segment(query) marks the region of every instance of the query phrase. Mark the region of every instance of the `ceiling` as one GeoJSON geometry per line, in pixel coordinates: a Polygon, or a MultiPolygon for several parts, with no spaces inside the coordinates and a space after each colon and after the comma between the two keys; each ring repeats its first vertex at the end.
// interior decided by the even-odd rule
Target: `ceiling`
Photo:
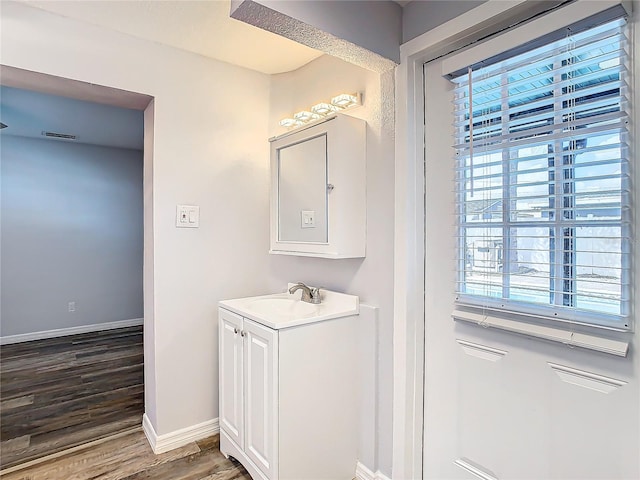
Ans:
{"type": "Polygon", "coordinates": [[[152,0],[124,1],[102,0],[89,1],[83,0],[21,0],[28,5],[84,22],[118,31],[133,36],[184,50],[268,74],[280,73],[295,70],[323,54],[319,51],[229,17],[230,0],[166,0],[162,1],[152,0]]]}
{"type": "Polygon", "coordinates": [[[143,111],[113,106],[3,86],[0,89],[0,120],[9,127],[0,130],[0,136],[9,135],[45,139],[49,141],[77,143],[143,150],[143,111]],[[53,138],[43,136],[42,131],[49,131],[54,133],[76,135],[76,140],[53,138]]]}

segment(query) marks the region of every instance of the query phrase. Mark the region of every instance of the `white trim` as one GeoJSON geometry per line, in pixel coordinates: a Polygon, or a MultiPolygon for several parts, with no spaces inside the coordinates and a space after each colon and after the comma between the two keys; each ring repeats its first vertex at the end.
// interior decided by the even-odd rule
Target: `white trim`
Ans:
{"type": "Polygon", "coordinates": [[[219,422],[219,418],[215,418],[195,425],[174,431],[166,434],[158,435],[155,430],[146,412],[143,416],[142,427],[146,437],[154,453],[159,454],[184,446],[191,442],[205,438],[220,433],[219,422]]]}
{"type": "Polygon", "coordinates": [[[45,339],[92,332],[137,326],[143,325],[144,318],[135,318],[126,320],[86,325],[29,333],[5,336],[0,338],[0,345],[4,345],[22,342],[45,339]]]}
{"type": "Polygon", "coordinates": [[[422,131],[415,119],[418,110],[416,99],[422,99],[421,83],[414,80],[423,71],[418,62],[403,56],[401,64],[396,70],[396,140],[395,149],[394,306],[393,362],[394,366],[393,387],[393,450],[392,467],[394,479],[422,478],[422,438],[423,388],[422,379],[424,343],[424,206],[421,200],[424,190],[424,176],[420,138],[422,131]]]}
{"type": "Polygon", "coordinates": [[[474,357],[490,361],[495,362],[503,358],[508,352],[504,350],[497,349],[476,343],[471,342],[460,339],[456,339],[457,343],[460,345],[465,353],[474,357]]]}
{"type": "Polygon", "coordinates": [[[458,466],[469,473],[482,480],[498,480],[498,479],[493,472],[486,471],[466,458],[462,457],[454,461],[454,464],[458,466]]]}
{"type": "Polygon", "coordinates": [[[608,394],[627,384],[629,382],[597,374],[550,362],[547,362],[550,367],[555,370],[561,380],[571,384],[608,394]]]}
{"type": "Polygon", "coordinates": [[[580,347],[619,356],[626,357],[629,347],[629,341],[617,340],[555,327],[546,325],[536,324],[500,317],[484,313],[476,313],[455,309],[452,313],[452,319],[468,322],[487,328],[492,327],[511,332],[528,336],[561,343],[571,347],[580,347]]]}
{"type": "Polygon", "coordinates": [[[389,480],[391,479],[379,471],[374,472],[369,469],[361,463],[357,461],[355,476],[356,480],[389,480]]]}

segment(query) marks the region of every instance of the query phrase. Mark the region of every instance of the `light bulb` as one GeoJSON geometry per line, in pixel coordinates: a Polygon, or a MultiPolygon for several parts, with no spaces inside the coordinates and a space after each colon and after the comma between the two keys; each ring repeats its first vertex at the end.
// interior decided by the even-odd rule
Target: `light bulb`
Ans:
{"type": "Polygon", "coordinates": [[[339,108],[346,108],[354,106],[360,103],[357,95],[349,94],[341,94],[331,99],[331,104],[339,108]]]}
{"type": "Polygon", "coordinates": [[[322,116],[325,116],[337,111],[339,109],[335,106],[327,103],[320,103],[311,107],[312,112],[322,116]]]}
{"type": "Polygon", "coordinates": [[[280,125],[280,126],[287,127],[292,127],[296,125],[297,123],[298,122],[294,119],[290,118],[285,118],[279,121],[280,125]]]}
{"type": "Polygon", "coordinates": [[[294,119],[304,123],[321,118],[318,114],[307,111],[301,111],[299,112],[294,114],[294,119]]]}

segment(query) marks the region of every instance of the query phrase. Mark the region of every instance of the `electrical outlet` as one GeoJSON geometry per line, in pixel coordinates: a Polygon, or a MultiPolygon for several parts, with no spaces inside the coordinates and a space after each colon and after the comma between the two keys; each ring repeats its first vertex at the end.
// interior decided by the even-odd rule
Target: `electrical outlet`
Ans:
{"type": "Polygon", "coordinates": [[[75,312],[76,308],[76,304],[73,300],[72,302],[68,302],[68,311],[71,312],[75,312]]]}

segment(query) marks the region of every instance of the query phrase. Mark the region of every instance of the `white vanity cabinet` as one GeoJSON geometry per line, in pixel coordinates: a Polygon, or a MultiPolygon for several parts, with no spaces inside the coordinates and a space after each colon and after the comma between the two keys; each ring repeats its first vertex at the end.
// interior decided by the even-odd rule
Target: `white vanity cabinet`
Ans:
{"type": "Polygon", "coordinates": [[[334,258],[356,258],[365,256],[366,236],[366,124],[364,120],[341,114],[331,116],[271,139],[271,240],[270,253],[277,254],[334,258]]]}
{"type": "Polygon", "coordinates": [[[227,456],[232,456],[243,464],[254,480],[350,480],[354,478],[357,459],[358,401],[357,361],[355,343],[358,316],[354,315],[282,328],[270,328],[242,314],[220,306],[219,311],[220,373],[220,450],[227,456]]]}
{"type": "MultiPolygon", "coordinates": [[[[226,310],[220,309],[219,317],[220,327],[220,409],[219,421],[221,430],[247,456],[267,479],[277,478],[277,464],[275,460],[277,452],[277,368],[278,336],[276,331],[226,310]]],[[[239,459],[231,448],[227,453],[239,459]]]]}

